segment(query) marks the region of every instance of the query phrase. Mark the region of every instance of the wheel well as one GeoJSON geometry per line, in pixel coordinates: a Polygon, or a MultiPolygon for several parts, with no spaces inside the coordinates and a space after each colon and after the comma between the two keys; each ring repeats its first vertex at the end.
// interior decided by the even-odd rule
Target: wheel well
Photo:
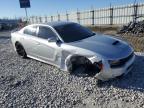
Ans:
{"type": "Polygon", "coordinates": [[[15,47],[18,45],[24,48],[25,49],[23,45],[18,41],[15,42],[15,47]]]}
{"type": "Polygon", "coordinates": [[[90,63],[92,62],[87,58],[83,56],[77,55],[76,56],[72,56],[70,60],[75,63],[81,64],[90,63]]]}
{"type": "Polygon", "coordinates": [[[69,58],[66,63],[66,64],[68,71],[72,72],[73,71],[78,67],[81,65],[91,65],[92,64],[90,60],[87,58],[83,56],[79,55],[74,55],[70,57],[69,58]]]}
{"type": "Polygon", "coordinates": [[[75,55],[70,57],[69,58],[66,64],[67,68],[69,72],[73,72],[78,68],[82,66],[84,69],[84,71],[90,72],[89,71],[98,73],[98,72],[102,71],[101,70],[96,62],[94,63],[93,63],[86,57],[79,55],[75,55]]]}
{"type": "Polygon", "coordinates": [[[21,43],[17,41],[15,43],[15,47],[17,45],[21,45],[21,43]]]}

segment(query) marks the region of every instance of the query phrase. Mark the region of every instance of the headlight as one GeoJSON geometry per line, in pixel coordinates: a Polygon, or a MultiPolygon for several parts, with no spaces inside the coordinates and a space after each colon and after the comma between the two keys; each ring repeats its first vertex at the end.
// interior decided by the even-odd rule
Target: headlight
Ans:
{"type": "Polygon", "coordinates": [[[118,60],[109,60],[109,64],[113,65],[118,64],[121,62],[118,60]]]}
{"type": "Polygon", "coordinates": [[[99,70],[99,71],[103,69],[103,65],[102,60],[100,57],[96,56],[92,57],[88,59],[92,62],[92,65],[93,63],[95,67],[96,66],[99,70]]]}
{"type": "Polygon", "coordinates": [[[120,66],[118,67],[125,65],[125,63],[131,59],[133,57],[134,53],[133,51],[130,55],[125,58],[124,58],[117,60],[109,60],[109,63],[111,67],[115,67],[120,66]]]}
{"type": "Polygon", "coordinates": [[[119,60],[109,60],[109,63],[111,67],[116,67],[122,65],[122,62],[119,60]]]}
{"type": "Polygon", "coordinates": [[[100,71],[101,70],[103,69],[103,65],[102,61],[98,61],[100,62],[94,62],[94,65],[98,67],[100,71]]]}

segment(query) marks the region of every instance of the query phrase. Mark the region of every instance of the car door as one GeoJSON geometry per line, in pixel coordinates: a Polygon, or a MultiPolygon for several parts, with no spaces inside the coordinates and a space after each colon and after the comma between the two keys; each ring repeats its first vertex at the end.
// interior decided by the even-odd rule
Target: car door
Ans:
{"type": "Polygon", "coordinates": [[[51,63],[55,63],[57,53],[58,45],[57,46],[56,41],[54,41],[52,42],[47,41],[51,38],[55,38],[55,40],[56,40],[56,35],[50,27],[44,26],[39,26],[38,31],[38,38],[39,38],[38,40],[39,44],[37,46],[37,53],[39,57],[39,58],[43,60],[51,63]]]}
{"type": "Polygon", "coordinates": [[[23,31],[23,37],[21,39],[22,44],[23,44],[26,51],[28,55],[36,57],[36,48],[37,42],[36,44],[35,38],[37,38],[37,30],[38,30],[37,26],[30,26],[26,27],[23,31]]]}

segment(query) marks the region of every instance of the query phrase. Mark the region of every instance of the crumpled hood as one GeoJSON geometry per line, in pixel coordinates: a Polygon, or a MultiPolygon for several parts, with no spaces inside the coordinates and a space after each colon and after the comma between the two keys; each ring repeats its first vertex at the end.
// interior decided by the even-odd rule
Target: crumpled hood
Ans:
{"type": "Polygon", "coordinates": [[[81,48],[86,49],[102,56],[109,59],[115,59],[127,57],[132,51],[132,49],[127,43],[117,39],[113,38],[109,36],[101,35],[96,35],[91,37],[90,37],[86,39],[84,39],[80,41],[69,43],[68,43],[69,45],[81,48]]]}

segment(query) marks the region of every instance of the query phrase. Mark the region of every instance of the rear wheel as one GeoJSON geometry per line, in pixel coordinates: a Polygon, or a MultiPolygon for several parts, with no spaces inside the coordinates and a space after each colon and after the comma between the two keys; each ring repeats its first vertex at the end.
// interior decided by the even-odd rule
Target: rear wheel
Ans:
{"type": "Polygon", "coordinates": [[[17,54],[21,57],[24,58],[28,57],[27,56],[26,52],[23,46],[18,42],[15,44],[17,54]]]}

